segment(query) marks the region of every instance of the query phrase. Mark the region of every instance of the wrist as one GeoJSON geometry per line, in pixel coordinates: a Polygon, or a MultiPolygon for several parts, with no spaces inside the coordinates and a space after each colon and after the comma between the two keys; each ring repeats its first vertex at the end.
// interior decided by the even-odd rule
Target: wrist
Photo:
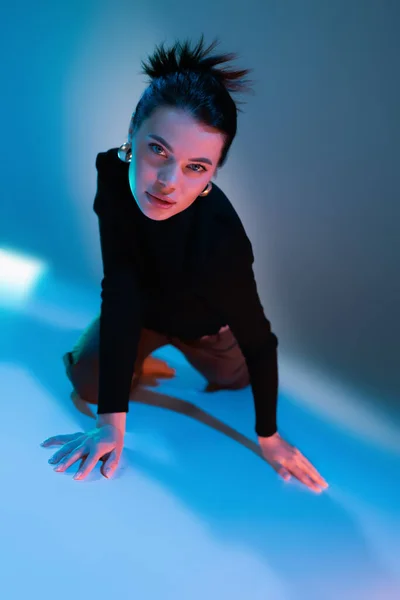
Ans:
{"type": "Polygon", "coordinates": [[[267,423],[263,422],[256,421],[255,431],[258,437],[263,438],[268,438],[273,436],[277,434],[278,432],[278,428],[276,424],[268,422],[267,423]]]}
{"type": "Polygon", "coordinates": [[[120,413],[116,413],[98,414],[96,421],[96,427],[100,427],[104,425],[111,425],[115,427],[120,430],[123,435],[125,434],[126,426],[126,415],[125,411],[120,413]]]}
{"type": "Polygon", "coordinates": [[[267,436],[262,436],[258,435],[258,438],[259,442],[264,442],[273,441],[279,438],[280,436],[278,432],[276,430],[276,432],[267,436]]]}

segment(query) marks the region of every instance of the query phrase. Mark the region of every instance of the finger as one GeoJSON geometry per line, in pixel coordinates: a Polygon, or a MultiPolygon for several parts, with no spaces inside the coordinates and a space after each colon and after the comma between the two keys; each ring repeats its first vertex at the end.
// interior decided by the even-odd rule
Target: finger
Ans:
{"type": "Polygon", "coordinates": [[[319,473],[311,463],[301,454],[300,455],[296,457],[296,460],[302,464],[305,468],[307,471],[309,476],[315,481],[324,487],[327,487],[328,485],[326,481],[319,473]]]}
{"type": "Polygon", "coordinates": [[[270,464],[273,468],[282,478],[286,480],[290,480],[291,478],[291,474],[288,470],[284,465],[280,463],[275,461],[271,461],[270,464]]]}
{"type": "Polygon", "coordinates": [[[120,458],[121,452],[115,449],[109,455],[102,465],[100,470],[103,475],[108,478],[112,477],[116,470],[118,466],[120,458]]]}
{"type": "Polygon", "coordinates": [[[93,469],[96,465],[99,459],[99,455],[96,453],[92,454],[90,452],[77,472],[74,476],[74,480],[81,480],[85,478],[93,469]]]}
{"type": "Polygon", "coordinates": [[[79,438],[81,436],[85,434],[82,432],[76,432],[78,433],[71,434],[59,435],[48,438],[41,443],[40,445],[44,447],[47,447],[53,445],[64,445],[64,444],[79,438]]]}
{"type": "Polygon", "coordinates": [[[301,452],[297,451],[296,456],[295,454],[295,459],[300,462],[307,467],[310,472],[311,473],[317,477],[321,477],[320,476],[318,472],[312,464],[301,452]]]}
{"type": "Polygon", "coordinates": [[[321,490],[320,486],[317,485],[314,481],[301,467],[294,463],[287,467],[293,475],[300,481],[308,487],[315,491],[320,492],[321,490]]]}
{"type": "Polygon", "coordinates": [[[66,444],[51,457],[48,461],[51,464],[55,464],[61,460],[72,452],[78,447],[82,445],[82,441],[79,438],[75,440],[70,442],[66,444]]]}
{"type": "Polygon", "coordinates": [[[287,481],[291,479],[291,476],[289,472],[286,468],[282,467],[279,467],[277,470],[278,474],[284,479],[287,481]]]}
{"type": "Polygon", "coordinates": [[[66,471],[69,467],[85,455],[88,454],[88,450],[83,446],[79,446],[75,449],[62,458],[57,465],[54,470],[58,472],[62,472],[66,471]]]}

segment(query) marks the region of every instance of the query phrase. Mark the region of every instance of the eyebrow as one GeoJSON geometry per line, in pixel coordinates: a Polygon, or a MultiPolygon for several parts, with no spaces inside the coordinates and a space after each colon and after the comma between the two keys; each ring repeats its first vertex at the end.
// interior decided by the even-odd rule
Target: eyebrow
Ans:
{"type": "MultiPolygon", "coordinates": [[[[155,134],[149,134],[148,137],[156,140],[163,144],[172,154],[173,150],[171,146],[162,137],[155,134]]],[[[190,158],[189,161],[192,162],[199,162],[206,163],[212,166],[212,161],[209,159],[205,157],[201,157],[197,158],[190,158]]]]}

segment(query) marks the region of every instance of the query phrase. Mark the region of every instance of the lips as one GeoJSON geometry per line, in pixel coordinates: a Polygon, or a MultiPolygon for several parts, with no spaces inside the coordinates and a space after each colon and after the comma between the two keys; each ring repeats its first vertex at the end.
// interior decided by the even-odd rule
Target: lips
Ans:
{"type": "Polygon", "coordinates": [[[171,199],[166,197],[162,198],[148,192],[147,192],[149,195],[158,200],[169,203],[170,204],[174,204],[177,203],[171,200],[171,199]]]}

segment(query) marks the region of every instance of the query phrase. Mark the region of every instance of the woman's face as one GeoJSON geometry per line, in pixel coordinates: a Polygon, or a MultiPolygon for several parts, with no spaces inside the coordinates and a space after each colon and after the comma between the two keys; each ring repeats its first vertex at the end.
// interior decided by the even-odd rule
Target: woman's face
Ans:
{"type": "Polygon", "coordinates": [[[185,111],[168,107],[161,107],[153,112],[150,118],[144,121],[138,131],[132,137],[131,130],[128,139],[132,145],[132,158],[129,167],[129,182],[132,193],[142,213],[153,220],[165,220],[185,210],[192,204],[207,185],[216,171],[224,142],[224,135],[216,129],[197,122],[185,111]],[[166,198],[173,203],[164,208],[151,198],[150,194],[162,199],[166,198]]]}

